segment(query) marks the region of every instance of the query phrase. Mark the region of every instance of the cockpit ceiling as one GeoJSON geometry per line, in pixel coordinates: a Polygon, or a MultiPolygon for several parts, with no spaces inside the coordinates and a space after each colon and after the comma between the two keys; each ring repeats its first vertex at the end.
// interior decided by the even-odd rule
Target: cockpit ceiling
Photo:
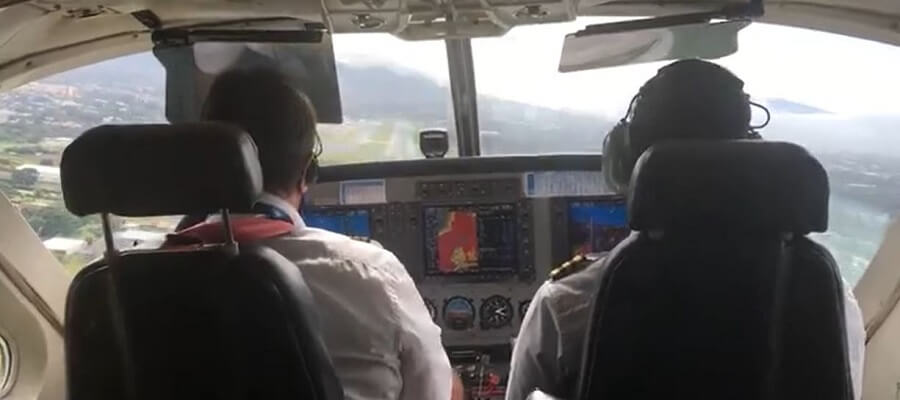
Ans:
{"type": "MultiPolygon", "coordinates": [[[[321,22],[337,33],[388,32],[410,41],[462,37],[498,36],[519,25],[569,21],[579,16],[647,16],[716,9],[732,0],[376,0],[58,0],[0,0],[0,92],[49,74],[116,56],[150,49],[150,29],[132,16],[133,11],[150,10],[159,17],[162,27],[191,26],[201,24],[245,25],[249,20],[263,26],[269,20],[287,18],[310,22],[321,22]]],[[[766,14],[761,21],[838,33],[900,45],[900,0],[765,0],[766,14]]]]}

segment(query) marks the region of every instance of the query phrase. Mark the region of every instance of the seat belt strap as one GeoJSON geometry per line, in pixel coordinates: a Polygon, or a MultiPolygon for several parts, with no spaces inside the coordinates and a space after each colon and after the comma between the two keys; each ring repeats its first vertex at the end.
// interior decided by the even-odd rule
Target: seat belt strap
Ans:
{"type": "MultiPolygon", "coordinates": [[[[278,237],[292,232],[294,228],[293,224],[282,220],[258,217],[244,218],[234,220],[231,224],[235,240],[239,243],[248,243],[278,237]]],[[[178,232],[168,235],[163,247],[220,243],[225,242],[225,230],[221,221],[213,221],[198,224],[178,232]]]]}

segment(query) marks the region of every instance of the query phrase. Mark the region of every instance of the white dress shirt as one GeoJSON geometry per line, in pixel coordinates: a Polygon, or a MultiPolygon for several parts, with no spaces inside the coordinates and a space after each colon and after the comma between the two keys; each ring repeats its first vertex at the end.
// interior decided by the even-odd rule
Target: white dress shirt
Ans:
{"type": "MultiPolygon", "coordinates": [[[[572,398],[583,354],[584,341],[594,296],[600,283],[602,262],[597,261],[583,270],[556,281],[546,281],[536,292],[524,317],[511,359],[511,368],[505,400],[524,400],[532,390],[538,389],[560,398],[572,398]]],[[[855,398],[859,400],[861,396],[866,334],[863,327],[861,311],[849,285],[845,285],[845,312],[850,370],[855,398]]]]}
{"type": "Polygon", "coordinates": [[[291,218],[295,228],[292,233],[263,243],[295,263],[300,269],[317,305],[324,341],[344,390],[345,398],[351,400],[431,400],[449,400],[451,392],[452,371],[441,341],[441,330],[433,322],[421,296],[406,269],[392,253],[375,245],[355,240],[343,235],[306,226],[296,210],[280,198],[266,194],[259,201],[276,207],[291,218]]]}

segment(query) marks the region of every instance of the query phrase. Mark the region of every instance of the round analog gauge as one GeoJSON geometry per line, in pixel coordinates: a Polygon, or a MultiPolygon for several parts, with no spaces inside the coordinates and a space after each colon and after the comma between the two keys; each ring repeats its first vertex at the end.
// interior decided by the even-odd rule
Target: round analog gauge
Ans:
{"type": "Polygon", "coordinates": [[[470,329],[473,325],[475,317],[475,308],[470,300],[461,296],[455,296],[446,300],[443,309],[443,319],[445,324],[449,329],[456,330],[463,330],[470,329]]]}
{"type": "Polygon", "coordinates": [[[530,300],[526,300],[519,303],[519,315],[520,319],[524,319],[524,317],[526,314],[530,305],[530,300]]]}
{"type": "Polygon", "coordinates": [[[480,312],[482,329],[498,329],[509,325],[512,319],[513,313],[513,308],[508,298],[499,295],[494,295],[482,301],[480,312]]]}
{"type": "Polygon", "coordinates": [[[436,307],[431,299],[427,298],[423,298],[427,309],[433,321],[436,321],[437,312],[436,307]]]}

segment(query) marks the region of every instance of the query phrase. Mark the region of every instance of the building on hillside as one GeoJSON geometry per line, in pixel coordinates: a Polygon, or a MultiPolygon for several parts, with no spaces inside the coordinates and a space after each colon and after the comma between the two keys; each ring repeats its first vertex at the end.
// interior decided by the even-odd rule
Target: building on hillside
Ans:
{"type": "Polygon", "coordinates": [[[58,146],[63,148],[67,146],[73,142],[75,138],[67,137],[50,137],[42,139],[41,144],[48,145],[58,146]]]}
{"type": "MultiPolygon", "coordinates": [[[[125,229],[127,230],[113,232],[113,244],[117,250],[152,249],[158,248],[162,245],[166,238],[166,233],[142,230],[138,229],[125,229]]],[[[101,257],[106,251],[106,244],[102,237],[93,241],[80,253],[87,255],[91,258],[101,257]]]]}
{"type": "Polygon", "coordinates": [[[53,238],[43,241],[44,246],[53,253],[58,256],[66,256],[85,251],[89,244],[84,240],[80,239],[61,237],[53,237],[53,238]]]}
{"type": "Polygon", "coordinates": [[[17,167],[16,166],[16,170],[21,170],[30,168],[38,171],[38,182],[43,183],[60,184],[61,181],[59,168],[54,166],[49,166],[33,164],[24,164],[17,167]]]}
{"type": "Polygon", "coordinates": [[[166,238],[166,234],[162,232],[158,232],[135,229],[126,229],[126,230],[113,233],[114,243],[117,249],[144,248],[156,248],[162,245],[166,238]]]}

